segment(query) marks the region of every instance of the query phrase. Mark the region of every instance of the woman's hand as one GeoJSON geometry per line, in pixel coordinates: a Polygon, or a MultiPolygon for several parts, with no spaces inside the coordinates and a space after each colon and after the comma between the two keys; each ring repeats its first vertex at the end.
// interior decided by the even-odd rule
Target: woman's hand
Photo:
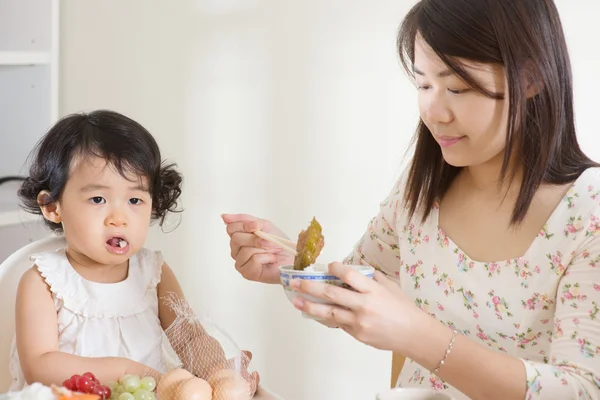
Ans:
{"type": "Polygon", "coordinates": [[[293,264],[293,256],[285,252],[280,248],[257,237],[253,232],[260,230],[269,233],[286,238],[285,234],[268,221],[244,214],[223,214],[222,218],[227,226],[227,232],[230,237],[231,256],[235,261],[235,268],[245,279],[266,283],[280,283],[278,266],[293,264]]]}
{"type": "Polygon", "coordinates": [[[297,296],[294,301],[294,305],[300,310],[321,319],[321,322],[328,326],[338,326],[360,341],[379,349],[397,351],[404,354],[404,348],[409,344],[412,317],[422,316],[422,311],[407,297],[403,293],[397,284],[377,270],[373,279],[368,278],[351,268],[340,263],[331,263],[329,267],[329,272],[336,276],[356,290],[354,291],[324,283],[305,280],[294,280],[289,284],[298,292],[308,294],[336,304],[328,305],[309,302],[297,296]]]}

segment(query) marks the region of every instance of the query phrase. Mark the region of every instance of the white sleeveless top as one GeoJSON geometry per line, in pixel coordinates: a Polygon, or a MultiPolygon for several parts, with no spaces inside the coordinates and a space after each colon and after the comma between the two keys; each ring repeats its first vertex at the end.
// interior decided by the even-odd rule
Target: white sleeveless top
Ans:
{"type": "MultiPolygon", "coordinates": [[[[75,271],[66,256],[66,249],[62,248],[55,251],[37,254],[30,256],[50,288],[57,312],[59,349],[63,352],[86,357],[119,357],[131,359],[162,372],[174,366],[166,364],[177,363],[159,321],[157,286],[161,278],[163,259],[161,252],[142,249],[130,259],[127,279],[117,283],[99,283],[86,280],[75,271]]],[[[13,339],[10,362],[10,369],[13,380],[10,390],[19,390],[27,386],[20,365],[15,340],[13,339]]]]}

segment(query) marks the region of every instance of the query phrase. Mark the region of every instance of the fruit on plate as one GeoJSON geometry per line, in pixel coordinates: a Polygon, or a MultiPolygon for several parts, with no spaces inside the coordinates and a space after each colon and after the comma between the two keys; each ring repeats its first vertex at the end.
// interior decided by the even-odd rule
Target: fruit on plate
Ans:
{"type": "Polygon", "coordinates": [[[156,382],[154,378],[148,376],[140,378],[138,375],[128,374],[120,378],[118,382],[114,382],[108,383],[112,393],[111,400],[157,400],[153,390],[156,388],[156,382]]]}
{"type": "Polygon", "coordinates": [[[111,396],[111,390],[108,386],[102,385],[98,379],[90,372],[86,372],[81,375],[75,374],[63,382],[63,386],[70,391],[77,392],[84,394],[92,394],[98,396],[102,400],[108,400],[111,396]]]}

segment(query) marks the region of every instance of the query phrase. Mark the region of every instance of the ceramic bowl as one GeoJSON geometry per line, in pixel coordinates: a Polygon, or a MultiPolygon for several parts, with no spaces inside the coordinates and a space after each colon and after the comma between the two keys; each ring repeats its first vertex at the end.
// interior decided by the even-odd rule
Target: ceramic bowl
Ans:
{"type": "MultiPolygon", "coordinates": [[[[290,288],[290,281],[293,279],[299,279],[315,281],[326,283],[350,289],[353,289],[337,277],[328,273],[328,266],[325,264],[314,264],[304,270],[294,270],[292,265],[279,266],[280,276],[280,282],[289,301],[292,302],[298,296],[312,302],[324,304],[333,304],[324,300],[316,298],[312,296],[296,292],[290,288]]],[[[369,278],[373,278],[375,269],[371,266],[357,265],[348,265],[364,275],[369,278]]],[[[314,317],[303,313],[304,317],[315,319],[314,317]]]]}

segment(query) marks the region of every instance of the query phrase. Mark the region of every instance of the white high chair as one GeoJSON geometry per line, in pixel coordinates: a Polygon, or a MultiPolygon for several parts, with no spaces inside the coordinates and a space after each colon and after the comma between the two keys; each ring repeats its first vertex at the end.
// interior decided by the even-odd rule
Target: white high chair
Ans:
{"type": "Polygon", "coordinates": [[[5,260],[0,266],[0,394],[8,391],[11,384],[11,378],[9,370],[9,354],[11,345],[15,330],[15,304],[17,288],[20,279],[24,272],[32,266],[32,261],[29,259],[30,255],[41,252],[50,251],[66,246],[63,236],[45,238],[31,243],[19,249],[5,260]]]}

